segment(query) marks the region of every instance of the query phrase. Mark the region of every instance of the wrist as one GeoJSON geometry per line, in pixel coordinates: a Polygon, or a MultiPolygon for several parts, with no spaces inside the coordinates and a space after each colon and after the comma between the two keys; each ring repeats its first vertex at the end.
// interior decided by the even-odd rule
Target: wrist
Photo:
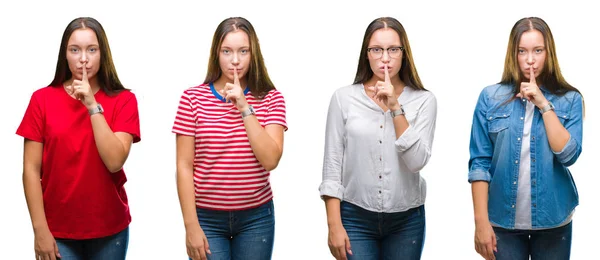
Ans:
{"type": "Polygon", "coordinates": [[[403,107],[398,103],[396,103],[389,107],[390,110],[393,111],[401,109],[403,107]]]}
{"type": "Polygon", "coordinates": [[[550,102],[546,100],[545,100],[541,102],[537,105],[538,110],[539,109],[542,109],[550,104],[550,102]]]}

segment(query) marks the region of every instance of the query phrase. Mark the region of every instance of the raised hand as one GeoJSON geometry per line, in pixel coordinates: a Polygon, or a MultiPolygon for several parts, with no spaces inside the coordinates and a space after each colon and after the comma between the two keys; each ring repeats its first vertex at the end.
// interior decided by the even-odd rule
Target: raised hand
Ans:
{"type": "Polygon", "coordinates": [[[244,91],[240,85],[239,76],[236,68],[234,68],[234,84],[226,83],[226,84],[222,91],[222,95],[225,97],[226,101],[231,101],[236,108],[240,111],[243,111],[248,108],[248,104],[245,98],[244,91]]]}
{"type": "Polygon", "coordinates": [[[535,74],[533,66],[531,66],[529,72],[530,70],[530,78],[529,82],[522,82],[521,85],[520,92],[516,96],[519,98],[524,98],[531,102],[536,106],[541,109],[549,103],[539,88],[536,81],[535,74]]]}
{"type": "Polygon", "coordinates": [[[395,91],[390,78],[387,63],[384,66],[384,81],[379,81],[373,86],[367,88],[374,93],[373,96],[376,100],[383,103],[387,108],[392,110],[396,110],[400,108],[400,104],[395,96],[395,91]]]}
{"type": "Polygon", "coordinates": [[[80,80],[74,79],[70,86],[66,86],[66,90],[70,95],[79,100],[89,109],[93,108],[97,105],[94,94],[89,82],[87,72],[87,64],[88,63],[84,62],[82,68],[82,79],[80,80]]]}

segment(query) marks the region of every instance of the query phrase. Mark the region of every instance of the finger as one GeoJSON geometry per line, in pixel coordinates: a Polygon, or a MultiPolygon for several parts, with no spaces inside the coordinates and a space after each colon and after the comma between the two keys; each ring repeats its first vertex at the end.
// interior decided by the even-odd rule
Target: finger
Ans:
{"type": "Polygon", "coordinates": [[[351,249],[351,245],[348,237],[346,237],[345,242],[346,248],[346,252],[351,255],[353,254],[351,249]]]}
{"type": "Polygon", "coordinates": [[[53,252],[49,254],[49,259],[52,260],[56,260],[57,259],[55,254],[53,253],[55,252],[53,252]]]}
{"type": "Polygon", "coordinates": [[[54,254],[59,258],[61,258],[61,256],[57,245],[55,241],[54,246],[54,254]]]}
{"type": "Polygon", "coordinates": [[[388,70],[388,68],[387,64],[384,64],[384,77],[385,83],[389,85],[391,82],[388,70]]]}
{"type": "Polygon", "coordinates": [[[338,259],[343,260],[347,260],[347,256],[345,250],[345,248],[343,247],[339,247],[338,249],[337,247],[338,253],[338,259]]]}
{"type": "Polygon", "coordinates": [[[204,237],[204,250],[209,254],[211,254],[210,247],[208,241],[206,237],[204,237]]]}
{"type": "Polygon", "coordinates": [[[530,83],[535,84],[536,84],[535,74],[533,66],[533,64],[530,68],[530,83]]]}
{"type": "Polygon", "coordinates": [[[239,77],[237,70],[237,68],[234,68],[234,84],[240,86],[239,77]]]}
{"type": "Polygon", "coordinates": [[[486,245],[485,250],[487,254],[488,259],[494,259],[493,247],[491,242],[487,244],[486,245]]]}
{"type": "Polygon", "coordinates": [[[88,82],[87,67],[86,69],[87,63],[84,63],[82,69],[82,81],[87,82],[88,82]]]}
{"type": "Polygon", "coordinates": [[[492,245],[494,252],[498,253],[496,252],[498,252],[497,247],[497,242],[495,234],[493,234],[492,237],[492,245]]]}
{"type": "Polygon", "coordinates": [[[198,259],[202,260],[206,260],[207,259],[206,252],[205,252],[203,247],[201,248],[197,248],[196,251],[197,251],[198,259]]]}

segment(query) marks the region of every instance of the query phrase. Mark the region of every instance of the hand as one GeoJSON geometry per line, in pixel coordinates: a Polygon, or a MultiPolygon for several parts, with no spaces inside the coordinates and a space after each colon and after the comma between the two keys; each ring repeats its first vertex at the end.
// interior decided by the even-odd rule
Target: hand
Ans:
{"type": "Polygon", "coordinates": [[[45,260],[55,260],[59,257],[61,257],[56,242],[49,229],[45,229],[34,233],[34,248],[36,256],[36,260],[38,259],[45,260]]]}
{"type": "Polygon", "coordinates": [[[199,225],[192,227],[186,229],[186,243],[187,253],[189,257],[193,260],[206,260],[207,258],[206,253],[211,254],[209,247],[208,241],[203,231],[199,225]]]}
{"type": "Polygon", "coordinates": [[[234,68],[234,84],[227,83],[222,91],[222,95],[224,96],[227,101],[231,101],[236,108],[240,111],[244,111],[248,108],[248,104],[245,98],[244,91],[240,85],[239,76],[236,68],[234,68]]]}
{"type": "Polygon", "coordinates": [[[546,106],[548,103],[547,99],[545,98],[543,94],[540,90],[536,82],[533,66],[530,66],[530,82],[522,82],[521,85],[520,92],[516,96],[519,98],[524,98],[531,102],[540,109],[546,106]]]}
{"type": "Polygon", "coordinates": [[[82,70],[83,75],[82,76],[82,80],[78,80],[74,79],[71,86],[66,86],[66,90],[68,94],[74,97],[79,100],[85,105],[88,110],[93,108],[97,106],[93,91],[89,83],[87,73],[87,68],[86,70],[87,63],[83,63],[82,70]]]}
{"type": "Polygon", "coordinates": [[[378,101],[383,103],[387,108],[392,110],[396,110],[400,108],[397,98],[395,96],[395,92],[394,87],[391,83],[387,63],[384,66],[384,82],[380,81],[377,81],[376,85],[367,88],[374,93],[372,97],[378,101]]]}
{"type": "Polygon", "coordinates": [[[350,243],[349,238],[346,231],[343,226],[340,224],[334,227],[330,227],[329,230],[328,243],[331,254],[338,260],[347,260],[346,252],[351,255],[352,255],[351,247],[350,243]]]}
{"type": "Polygon", "coordinates": [[[475,238],[475,248],[478,253],[487,260],[495,260],[494,252],[498,252],[497,247],[497,243],[495,234],[491,225],[488,220],[484,223],[476,223],[475,238]]]}

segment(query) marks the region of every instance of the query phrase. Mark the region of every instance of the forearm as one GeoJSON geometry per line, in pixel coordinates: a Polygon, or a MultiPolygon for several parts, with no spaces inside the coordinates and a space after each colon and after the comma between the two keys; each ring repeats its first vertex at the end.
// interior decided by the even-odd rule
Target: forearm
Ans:
{"type": "MultiPolygon", "coordinates": [[[[406,130],[409,126],[409,124],[405,116],[406,115],[399,115],[392,118],[396,135],[396,139],[400,138],[400,137],[406,130]]],[[[395,111],[400,109],[401,107],[399,104],[398,106],[390,108],[391,111],[395,111]]]]}
{"type": "Polygon", "coordinates": [[[489,222],[488,209],[488,192],[489,186],[488,182],[482,181],[476,181],[472,183],[472,194],[474,210],[474,215],[475,223],[482,223],[489,222]]]}
{"type": "Polygon", "coordinates": [[[570,133],[566,129],[561,123],[554,111],[550,110],[551,111],[546,112],[542,115],[547,136],[551,149],[555,152],[559,152],[563,150],[568,141],[570,137],[570,133]]]}
{"type": "Polygon", "coordinates": [[[244,124],[249,142],[252,150],[255,156],[265,170],[270,171],[276,168],[282,155],[282,147],[278,145],[278,144],[260,124],[256,116],[252,115],[244,118],[244,124]]]}
{"type": "Polygon", "coordinates": [[[341,203],[340,199],[326,196],[324,200],[325,200],[326,211],[327,215],[327,221],[328,227],[336,226],[338,225],[342,225],[341,219],[341,215],[340,204],[341,203]]]}
{"type": "Polygon", "coordinates": [[[23,183],[25,196],[34,232],[36,232],[39,230],[48,229],[48,226],[45,214],[42,189],[40,179],[40,175],[38,170],[38,173],[26,170],[23,174],[23,183]]]}
{"type": "Polygon", "coordinates": [[[104,164],[109,170],[111,172],[117,172],[122,168],[127,158],[128,154],[123,144],[116,135],[109,127],[103,114],[99,113],[90,116],[95,141],[99,154],[104,164]]]}
{"type": "Polygon", "coordinates": [[[184,226],[187,228],[191,226],[199,225],[196,209],[195,198],[195,191],[193,175],[193,166],[187,165],[180,165],[183,163],[178,163],[177,172],[177,189],[184,222],[184,226]]]}

